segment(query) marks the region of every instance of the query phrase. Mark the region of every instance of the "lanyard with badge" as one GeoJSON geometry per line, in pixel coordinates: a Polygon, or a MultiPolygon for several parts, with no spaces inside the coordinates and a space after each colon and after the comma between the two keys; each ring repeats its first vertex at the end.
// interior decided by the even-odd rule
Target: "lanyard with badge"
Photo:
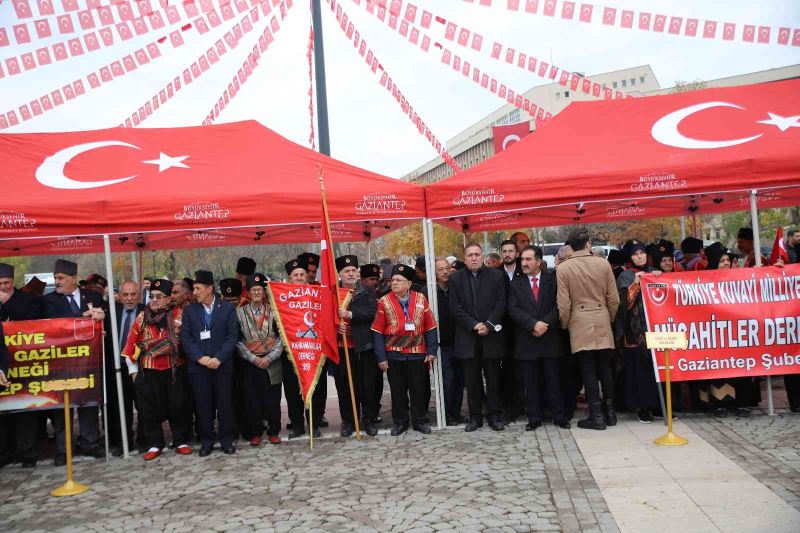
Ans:
{"type": "Polygon", "coordinates": [[[210,324],[211,320],[211,316],[213,311],[213,307],[209,310],[204,307],[204,330],[200,332],[200,340],[210,340],[211,338],[210,324]]]}
{"type": "Polygon", "coordinates": [[[409,299],[405,302],[401,300],[399,302],[403,310],[405,317],[405,332],[415,332],[415,325],[413,321],[412,321],[410,317],[408,308],[410,304],[410,296],[409,299]]]}

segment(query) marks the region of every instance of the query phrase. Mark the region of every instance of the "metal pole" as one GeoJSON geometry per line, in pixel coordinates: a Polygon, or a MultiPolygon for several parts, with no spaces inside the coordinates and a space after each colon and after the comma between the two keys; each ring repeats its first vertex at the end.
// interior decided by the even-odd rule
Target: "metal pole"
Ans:
{"type": "Polygon", "coordinates": [[[331,155],[328,119],[327,96],[324,55],[323,34],[321,15],[320,0],[311,0],[312,17],[312,21],[314,33],[314,65],[316,86],[317,118],[317,130],[319,142],[319,152],[326,155],[331,155]]]}
{"type": "MultiPolygon", "coordinates": [[[[426,284],[429,297],[429,306],[438,324],[439,320],[435,262],[435,250],[433,236],[433,228],[431,219],[423,219],[422,223],[424,247],[426,267],[426,284]]],[[[437,429],[444,429],[446,422],[441,361],[441,346],[437,352],[437,357],[433,364],[434,380],[434,390],[436,402],[437,429]]]]}
{"type": "Polygon", "coordinates": [[[692,237],[697,238],[697,225],[696,214],[693,212],[691,216],[691,227],[692,237]]]}
{"type": "MultiPolygon", "coordinates": [[[[118,402],[123,450],[123,458],[128,459],[129,453],[126,425],[126,415],[124,407],[123,387],[121,375],[120,362],[119,334],[117,323],[116,305],[113,299],[109,303],[110,320],[113,349],[113,356],[118,402]]],[[[114,285],[109,234],[103,235],[104,243],[106,274],[109,286],[109,294],[113,294],[114,285]]]]}
{"type": "Polygon", "coordinates": [[[485,253],[489,254],[489,242],[488,231],[483,231],[483,244],[485,253]]]}
{"type": "Polygon", "coordinates": [[[131,255],[132,277],[132,279],[138,286],[139,282],[139,270],[137,264],[137,252],[132,250],[131,255]]]}
{"type": "Polygon", "coordinates": [[[687,238],[686,237],[686,217],[681,215],[680,220],[681,239],[682,241],[687,238]]]}
{"type": "MultiPolygon", "coordinates": [[[[751,190],[750,199],[751,221],[754,239],[754,249],[755,263],[756,267],[762,267],[760,245],[760,228],[757,207],[757,190],[751,190]]],[[[766,376],[768,403],[768,412],[769,416],[774,416],[774,410],[772,388],[771,376],[766,376]]]]}
{"type": "Polygon", "coordinates": [[[366,253],[367,251],[367,263],[371,263],[372,262],[371,257],[371,245],[370,247],[371,242],[369,239],[366,243],[366,249],[367,247],[366,253]]]}

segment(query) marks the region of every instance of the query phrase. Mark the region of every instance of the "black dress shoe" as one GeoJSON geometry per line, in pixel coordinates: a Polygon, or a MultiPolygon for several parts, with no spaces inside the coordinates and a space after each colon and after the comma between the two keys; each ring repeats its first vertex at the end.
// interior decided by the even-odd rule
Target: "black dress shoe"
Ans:
{"type": "Polygon", "coordinates": [[[320,419],[318,426],[324,428],[326,427],[329,427],[329,423],[325,417],[323,415],[320,419]]]}
{"type": "Polygon", "coordinates": [[[66,465],[66,454],[62,453],[57,453],[54,457],[53,461],[54,467],[58,467],[66,465]]]}
{"type": "Polygon", "coordinates": [[[554,422],[556,426],[562,429],[570,429],[571,425],[569,421],[565,420],[564,421],[558,422],[554,422]]]}
{"type": "Polygon", "coordinates": [[[750,409],[741,407],[736,409],[736,416],[745,418],[750,417],[751,413],[750,409]]]}
{"type": "Polygon", "coordinates": [[[454,418],[448,418],[446,421],[446,425],[449,426],[455,426],[459,425],[459,421],[458,423],[454,418]]]}
{"type": "Polygon", "coordinates": [[[302,428],[296,428],[292,429],[288,436],[289,440],[293,439],[298,438],[304,435],[305,435],[305,430],[302,428]]]}
{"type": "Polygon", "coordinates": [[[355,431],[355,430],[354,426],[348,423],[343,423],[342,428],[340,432],[340,436],[343,437],[349,437],[353,435],[355,431]]]}
{"type": "Polygon", "coordinates": [[[22,467],[25,468],[35,468],[37,463],[37,460],[33,459],[34,460],[23,460],[22,463],[22,467]]]}
{"type": "Polygon", "coordinates": [[[529,421],[526,426],[526,431],[534,431],[538,428],[542,426],[542,422],[540,421],[529,421]]]}
{"type": "Polygon", "coordinates": [[[398,436],[404,433],[408,430],[408,425],[406,424],[395,424],[391,431],[391,435],[394,436],[398,436]]]}
{"type": "Polygon", "coordinates": [[[490,428],[495,431],[503,431],[505,428],[504,424],[500,421],[494,421],[489,424],[490,428]]]}
{"type": "Polygon", "coordinates": [[[225,447],[222,449],[223,453],[227,454],[228,455],[232,455],[236,453],[236,451],[235,447],[231,445],[232,446],[225,447]]]}
{"type": "Polygon", "coordinates": [[[83,450],[83,455],[95,458],[105,458],[106,454],[104,448],[100,448],[99,446],[94,446],[96,447],[91,447],[83,450]]]}
{"type": "Polygon", "coordinates": [[[374,417],[372,422],[374,425],[378,425],[382,423],[383,421],[382,417],[379,415],[378,415],[374,417]]]}
{"type": "Polygon", "coordinates": [[[286,429],[288,430],[292,430],[294,426],[292,422],[291,421],[286,424],[286,429]]]}
{"type": "Polygon", "coordinates": [[[412,425],[414,430],[423,434],[431,434],[431,429],[429,424],[424,422],[412,425]]]}
{"type": "Polygon", "coordinates": [[[201,448],[198,455],[201,457],[205,457],[209,456],[212,452],[212,449],[214,448],[201,448]]]}
{"type": "Polygon", "coordinates": [[[317,427],[316,426],[313,430],[313,438],[321,438],[322,436],[320,429],[317,427]]]}
{"type": "Polygon", "coordinates": [[[375,436],[378,434],[378,430],[374,425],[370,424],[365,426],[365,433],[370,436],[375,436]]]}
{"type": "Polygon", "coordinates": [[[467,432],[472,432],[476,431],[480,428],[482,427],[482,422],[471,421],[466,425],[465,430],[467,432]]]}

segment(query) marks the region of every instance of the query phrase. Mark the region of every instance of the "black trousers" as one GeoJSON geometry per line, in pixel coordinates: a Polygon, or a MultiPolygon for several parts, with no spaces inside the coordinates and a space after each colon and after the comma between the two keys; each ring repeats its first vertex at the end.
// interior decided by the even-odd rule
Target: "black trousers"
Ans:
{"type": "MultiPolygon", "coordinates": [[[[378,372],[377,361],[372,349],[359,352],[351,350],[349,354],[353,385],[353,389],[355,393],[356,407],[360,418],[371,423],[376,416],[375,386],[376,373],[378,372]]],[[[340,360],[335,377],[336,386],[341,417],[343,426],[347,424],[354,426],[354,419],[346,365],[344,351],[340,349],[340,360]]]]}
{"type": "Polygon", "coordinates": [[[611,350],[588,350],[576,352],[576,354],[580,356],[582,368],[582,374],[584,385],[587,404],[601,402],[600,387],[602,385],[603,400],[612,400],[614,396],[614,383],[610,357],[611,357],[611,350]],[[599,379],[600,385],[597,384],[599,379]]]}
{"type": "Polygon", "coordinates": [[[560,384],[562,393],[562,402],[564,407],[565,415],[568,420],[572,420],[577,404],[577,397],[579,392],[582,387],[581,373],[579,359],[576,355],[568,351],[559,357],[560,384]]]}
{"type": "Polygon", "coordinates": [[[375,390],[374,394],[375,404],[374,412],[377,417],[380,413],[381,405],[381,401],[383,396],[384,388],[384,373],[381,371],[377,371],[375,377],[375,390]]]}
{"type": "Polygon", "coordinates": [[[281,428],[281,412],[280,408],[281,392],[281,383],[271,384],[268,369],[261,369],[246,361],[243,371],[245,409],[248,420],[247,427],[247,433],[242,433],[243,438],[248,439],[261,436],[264,431],[264,420],[268,421],[266,431],[269,436],[277,436],[281,428]]]}
{"type": "Polygon", "coordinates": [[[38,437],[40,412],[29,411],[9,414],[3,414],[0,418],[0,461],[4,462],[16,459],[22,461],[36,461],[38,457],[38,437]]]}
{"type": "Polygon", "coordinates": [[[470,419],[476,421],[482,421],[482,402],[483,380],[484,374],[486,381],[486,398],[488,410],[487,417],[490,422],[498,421],[501,416],[501,398],[500,394],[501,374],[501,359],[487,359],[483,357],[480,343],[476,341],[475,353],[473,358],[463,360],[464,377],[466,386],[468,406],[470,419]]]}
{"type": "Polygon", "coordinates": [[[427,411],[425,401],[426,376],[428,372],[427,365],[421,360],[389,360],[388,376],[391,394],[392,416],[394,424],[408,425],[410,420],[415,424],[426,422],[427,411]]]}
{"type": "Polygon", "coordinates": [[[790,408],[797,408],[800,404],[800,374],[789,374],[784,376],[784,383],[790,408]]]}
{"type": "Polygon", "coordinates": [[[191,413],[189,384],[186,369],[177,367],[173,383],[172,370],[164,370],[142,369],[137,375],[134,386],[137,395],[144,435],[144,445],[162,449],[166,446],[162,425],[165,420],[169,422],[174,446],[189,444],[191,434],[192,418],[191,413]]]}
{"type": "MultiPolygon", "coordinates": [[[[117,392],[115,372],[113,360],[113,352],[110,356],[106,351],[105,381],[107,405],[109,444],[114,445],[121,445],[121,427],[119,413],[119,400],[117,392]]],[[[120,371],[123,393],[123,401],[126,423],[126,430],[128,442],[133,442],[133,405],[136,394],[126,364],[121,362],[120,371]]],[[[137,406],[137,411],[141,412],[141,408],[137,406]]],[[[144,426],[140,420],[139,427],[144,426]]]]}
{"type": "Polygon", "coordinates": [[[247,385],[247,366],[253,366],[240,357],[236,356],[233,362],[233,395],[232,400],[234,427],[233,431],[235,435],[240,435],[243,437],[252,433],[256,429],[250,427],[250,419],[247,412],[245,393],[247,385]]]}
{"type": "Polygon", "coordinates": [[[213,370],[205,370],[200,372],[189,374],[189,379],[192,387],[195,404],[199,437],[203,448],[212,448],[215,440],[213,428],[215,417],[217,420],[219,442],[224,447],[232,446],[234,426],[233,402],[233,373],[217,373],[213,370]]]}
{"type": "Polygon", "coordinates": [[[546,392],[548,405],[554,422],[558,424],[568,420],[565,415],[560,380],[560,362],[558,358],[541,358],[537,360],[519,360],[523,384],[525,392],[527,415],[529,422],[542,422],[543,418],[542,399],[542,392],[546,392]]]}
{"type": "MultiPolygon", "coordinates": [[[[98,439],[99,435],[98,425],[99,409],[96,405],[87,407],[81,407],[77,409],[78,415],[78,427],[76,428],[73,422],[71,426],[72,434],[79,433],[78,440],[78,445],[85,450],[99,447],[98,439]]],[[[66,453],[66,440],[63,407],[55,410],[49,411],[49,415],[52,421],[55,432],[55,437],[57,449],[57,453],[62,454],[66,453]]]]}
{"type": "MultiPolygon", "coordinates": [[[[308,414],[304,402],[301,396],[301,392],[298,378],[291,363],[284,352],[282,359],[283,381],[284,394],[287,402],[287,407],[289,418],[292,424],[293,428],[304,428],[304,412],[307,420],[308,414]]],[[[318,429],[320,419],[324,414],[325,406],[327,399],[327,375],[324,369],[320,374],[317,385],[312,396],[312,404],[313,426],[318,429]]]]}

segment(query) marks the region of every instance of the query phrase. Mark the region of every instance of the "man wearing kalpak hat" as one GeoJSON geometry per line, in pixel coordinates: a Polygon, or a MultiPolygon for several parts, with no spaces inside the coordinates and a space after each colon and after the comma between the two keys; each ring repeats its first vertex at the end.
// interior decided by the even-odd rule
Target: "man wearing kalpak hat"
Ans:
{"type": "Polygon", "coordinates": [[[243,282],[236,278],[225,278],[219,281],[219,287],[222,298],[235,306],[238,306],[243,290],[243,282]]]}
{"type": "Polygon", "coordinates": [[[255,272],[247,277],[246,284],[249,295],[248,303],[237,308],[237,315],[241,336],[236,346],[239,357],[243,360],[243,384],[246,416],[248,417],[248,433],[242,435],[253,446],[261,445],[265,419],[267,422],[267,439],[272,444],[280,444],[281,414],[280,407],[282,378],[283,374],[281,356],[283,352],[283,344],[267,298],[265,275],[255,272]]]}
{"type": "MultiPolygon", "coordinates": [[[[246,286],[246,281],[249,276],[254,274],[257,266],[256,260],[248,257],[240,257],[237,262],[235,278],[240,282],[242,286],[246,286]]],[[[243,305],[246,303],[249,296],[247,290],[241,290],[241,296],[238,305],[243,305]]]]}
{"type": "Polygon", "coordinates": [[[212,453],[214,442],[214,425],[215,411],[218,424],[218,436],[223,453],[235,454],[233,439],[234,426],[232,400],[232,379],[234,351],[238,338],[238,323],[234,306],[215,295],[213,272],[198,269],[195,273],[193,293],[196,302],[184,308],[180,339],[185,355],[189,358],[188,371],[194,397],[201,443],[200,457],[204,457],[212,453]]]}
{"type": "MultiPolygon", "coordinates": [[[[308,418],[309,412],[305,409],[298,378],[285,350],[283,350],[281,361],[283,376],[283,384],[290,421],[286,428],[290,430],[289,439],[299,438],[305,434],[304,416],[308,418]]],[[[320,427],[327,427],[327,422],[322,423],[327,397],[327,381],[323,375],[319,380],[312,396],[313,434],[314,438],[321,437],[320,427]]],[[[307,284],[307,264],[304,258],[300,257],[289,261],[284,265],[290,283],[307,284]]]]}
{"type": "Polygon", "coordinates": [[[683,255],[683,259],[680,263],[680,267],[685,271],[689,271],[696,270],[697,265],[702,259],[701,252],[703,248],[703,241],[694,237],[687,237],[681,241],[680,248],[683,255]]]}
{"type": "MultiPolygon", "coordinates": [[[[747,268],[756,266],[756,260],[755,253],[759,253],[754,248],[754,234],[752,228],[743,227],[738,229],[736,241],[738,250],[745,256],[743,267],[747,268]]],[[[762,253],[761,258],[761,266],[769,266],[769,261],[762,253]]]]}
{"type": "Polygon", "coordinates": [[[350,436],[356,431],[344,351],[344,341],[349,349],[351,373],[356,406],[360,416],[364,423],[364,430],[369,436],[377,435],[377,429],[374,425],[376,401],[374,397],[377,366],[370,327],[375,317],[377,301],[374,291],[361,283],[357,255],[345,255],[336,259],[335,264],[343,287],[354,291],[348,309],[339,308],[338,313],[341,321],[339,331],[339,352],[340,360],[335,379],[342,423],[341,436],[346,437],[350,436]]]}
{"type": "MultiPolygon", "coordinates": [[[[39,413],[30,411],[23,411],[15,414],[3,414],[4,420],[0,420],[0,446],[12,443],[16,446],[16,454],[26,469],[35,467],[38,457],[38,427],[39,413]],[[4,430],[13,428],[15,438],[10,438],[4,430]],[[7,423],[13,419],[13,424],[7,423]]],[[[34,320],[43,318],[43,312],[41,299],[38,295],[15,289],[14,284],[15,269],[12,265],[0,262],[0,323],[6,321],[34,320]]],[[[0,458],[1,462],[7,458],[0,458]]]]}
{"type": "Polygon", "coordinates": [[[320,283],[316,280],[316,276],[320,261],[320,256],[310,252],[305,252],[298,255],[297,258],[305,263],[308,278],[307,282],[313,285],[317,285],[320,283]]]}
{"type": "Polygon", "coordinates": [[[425,389],[426,385],[427,363],[434,360],[438,345],[436,323],[425,296],[421,293],[410,290],[415,271],[410,266],[400,264],[393,266],[390,293],[379,300],[376,315],[371,327],[376,356],[379,368],[388,374],[392,400],[392,414],[394,425],[390,433],[395,437],[407,431],[410,422],[415,430],[426,435],[432,431],[426,420],[425,389]]]}
{"type": "MultiPolygon", "coordinates": [[[[234,428],[234,437],[249,435],[251,431],[245,405],[244,389],[245,377],[245,362],[239,357],[233,357],[233,398],[234,428]]],[[[243,295],[243,286],[237,274],[237,278],[225,278],[219,281],[219,291],[223,300],[230,303],[236,308],[247,303],[248,296],[243,295]]],[[[249,258],[241,258],[237,267],[237,273],[244,260],[249,258]]]]}
{"type": "MultiPolygon", "coordinates": [[[[78,286],[78,264],[59,258],[54,265],[55,291],[44,296],[42,300],[44,309],[44,318],[90,317],[95,320],[105,320],[104,302],[100,294],[89,290],[81,290],[78,286]]],[[[105,457],[105,451],[99,446],[98,435],[98,419],[99,411],[97,406],[78,407],[79,432],[78,445],[84,454],[97,458],[105,457]]],[[[54,410],[49,412],[55,431],[57,449],[54,459],[54,466],[66,465],[66,446],[63,410],[54,410]]],[[[110,331],[109,323],[104,323],[105,331],[110,331]]]]}
{"type": "MultiPolygon", "coordinates": [[[[381,270],[379,265],[375,264],[365,264],[360,266],[359,270],[362,284],[372,289],[376,292],[376,298],[379,297],[378,290],[381,280],[381,270]]],[[[380,415],[381,400],[384,388],[384,377],[382,372],[376,372],[375,379],[375,392],[374,396],[375,402],[375,409],[374,407],[375,417],[372,422],[376,425],[383,421],[380,415]]]]}
{"type": "Polygon", "coordinates": [[[183,455],[190,455],[192,450],[189,444],[192,423],[189,384],[186,369],[186,359],[181,352],[180,337],[183,310],[173,304],[171,297],[173,282],[166,279],[157,279],[150,284],[150,300],[145,310],[138,314],[130,330],[122,354],[125,358],[137,397],[137,402],[140,416],[139,423],[144,425],[144,436],[148,450],[143,457],[147,462],[161,456],[165,445],[162,423],[168,419],[176,453],[183,455]]]}

